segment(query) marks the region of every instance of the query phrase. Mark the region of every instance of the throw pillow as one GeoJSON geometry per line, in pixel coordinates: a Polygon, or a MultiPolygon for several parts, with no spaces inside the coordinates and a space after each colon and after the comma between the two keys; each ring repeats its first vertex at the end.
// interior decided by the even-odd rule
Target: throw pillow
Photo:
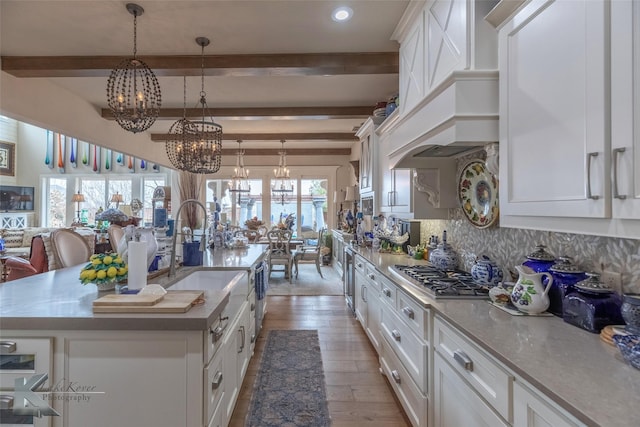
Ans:
{"type": "Polygon", "coordinates": [[[30,247],[32,239],[35,235],[41,234],[49,231],[49,229],[48,228],[38,227],[28,227],[24,229],[23,230],[23,238],[21,246],[24,247],[30,247]]]}
{"type": "Polygon", "coordinates": [[[4,236],[5,244],[5,248],[17,248],[22,247],[23,237],[23,229],[10,229],[6,231],[4,236]]]}

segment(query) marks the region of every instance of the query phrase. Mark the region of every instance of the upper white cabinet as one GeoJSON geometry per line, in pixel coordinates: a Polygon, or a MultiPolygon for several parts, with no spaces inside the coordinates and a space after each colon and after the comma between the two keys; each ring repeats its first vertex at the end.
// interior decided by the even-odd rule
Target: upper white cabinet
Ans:
{"type": "Polygon", "coordinates": [[[603,218],[609,215],[610,207],[609,189],[606,184],[609,164],[606,146],[606,83],[605,6],[603,1],[566,1],[538,0],[531,2],[501,29],[499,37],[500,57],[500,110],[501,212],[505,215],[530,215],[603,218]]]}
{"type": "Polygon", "coordinates": [[[384,118],[376,117],[369,117],[355,134],[360,139],[361,151],[361,156],[359,164],[360,171],[359,182],[360,195],[370,193],[374,190],[375,185],[377,154],[377,136],[375,132],[376,127],[381,123],[384,118]]]}
{"type": "Polygon", "coordinates": [[[633,31],[640,23],[638,2],[596,0],[575,2],[570,0],[535,0],[525,4],[499,31],[500,73],[500,194],[501,226],[531,228],[622,237],[640,237],[640,225],[638,213],[640,206],[640,159],[638,130],[640,113],[634,106],[638,105],[640,90],[638,86],[640,47],[639,35],[633,31]]]}
{"type": "Polygon", "coordinates": [[[640,105],[640,32],[636,30],[640,27],[640,4],[636,1],[612,1],[611,6],[611,82],[611,125],[612,171],[612,208],[614,217],[636,219],[640,218],[640,108],[636,108],[640,105]]]}

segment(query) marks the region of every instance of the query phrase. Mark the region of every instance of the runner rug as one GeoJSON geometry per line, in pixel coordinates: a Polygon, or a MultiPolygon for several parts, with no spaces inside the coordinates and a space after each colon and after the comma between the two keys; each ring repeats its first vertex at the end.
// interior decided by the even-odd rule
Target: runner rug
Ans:
{"type": "Polygon", "coordinates": [[[245,425],[247,427],[290,426],[323,427],[331,425],[328,407],[321,354],[317,330],[269,330],[268,334],[245,425]]]}

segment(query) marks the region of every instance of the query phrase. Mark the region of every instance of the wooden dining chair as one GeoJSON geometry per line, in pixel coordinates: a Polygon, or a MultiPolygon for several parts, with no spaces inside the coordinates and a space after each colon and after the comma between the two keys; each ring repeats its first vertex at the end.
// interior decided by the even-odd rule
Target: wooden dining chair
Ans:
{"type": "Polygon", "coordinates": [[[325,230],[321,229],[318,234],[318,237],[316,245],[300,245],[293,253],[293,257],[296,273],[296,278],[298,277],[299,263],[315,263],[318,272],[323,279],[323,277],[320,266],[321,266],[321,256],[320,249],[321,251],[323,237],[325,230]]]}
{"type": "Polygon", "coordinates": [[[293,257],[290,248],[290,241],[293,233],[289,230],[273,229],[267,232],[267,236],[269,243],[268,259],[269,269],[269,277],[270,279],[274,264],[275,265],[282,265],[285,274],[285,278],[288,278],[290,283],[292,282],[292,273],[293,257]]]}

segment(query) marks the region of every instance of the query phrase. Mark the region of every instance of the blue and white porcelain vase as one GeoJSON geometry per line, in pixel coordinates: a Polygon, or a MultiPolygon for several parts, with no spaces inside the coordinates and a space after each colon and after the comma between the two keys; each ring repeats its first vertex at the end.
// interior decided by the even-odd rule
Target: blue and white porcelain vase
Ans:
{"type": "Polygon", "coordinates": [[[482,255],[480,259],[477,259],[471,270],[471,274],[474,281],[479,284],[484,285],[497,286],[503,279],[503,272],[501,268],[486,255],[482,255]]]}
{"type": "Polygon", "coordinates": [[[447,242],[446,231],[443,231],[442,243],[439,244],[436,249],[430,251],[429,258],[429,262],[438,268],[445,270],[453,270],[457,269],[459,261],[458,255],[447,242]]]}

